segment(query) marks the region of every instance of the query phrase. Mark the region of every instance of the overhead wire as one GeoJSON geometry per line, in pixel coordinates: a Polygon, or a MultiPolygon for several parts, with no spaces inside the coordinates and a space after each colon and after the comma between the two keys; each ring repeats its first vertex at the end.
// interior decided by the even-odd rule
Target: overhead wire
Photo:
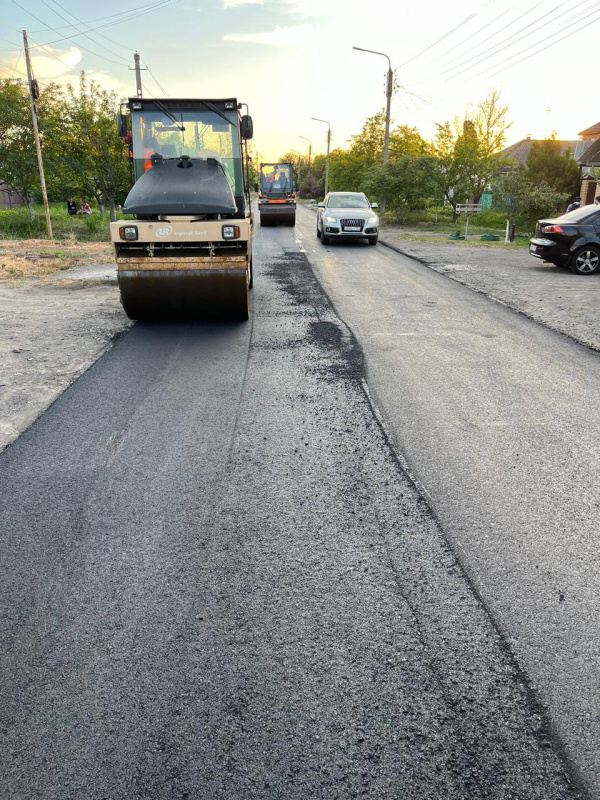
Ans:
{"type": "MultiPolygon", "coordinates": [[[[443,72],[436,73],[413,83],[413,85],[420,85],[434,81],[446,75],[449,67],[457,61],[461,62],[456,65],[455,70],[486,52],[486,46],[498,36],[502,33],[516,24],[525,17],[532,13],[536,9],[543,4],[547,0],[539,0],[532,8],[528,9],[490,35],[481,43],[481,47],[471,48],[460,53],[449,61],[443,72]],[[471,54],[469,58],[464,58],[468,51],[471,54]]],[[[520,30],[511,34],[500,42],[495,45],[496,46],[508,41],[520,32],[520,30]]]]}
{"type": "MultiPolygon", "coordinates": [[[[116,62],[109,58],[92,50],[88,46],[87,48],[77,42],[75,37],[65,36],[63,38],[73,42],[82,49],[96,56],[113,63],[117,63],[120,66],[128,66],[121,62],[116,62]]],[[[26,9],[16,0],[11,0],[12,3],[27,13],[42,24],[46,24],[30,10],[26,9]]],[[[53,30],[60,36],[59,32],[52,28],[50,29],[53,30]]],[[[41,1],[45,3],[45,0],[41,1]]]]}
{"type": "Polygon", "coordinates": [[[450,36],[461,27],[469,23],[473,19],[478,16],[480,12],[495,0],[488,0],[479,11],[474,12],[460,22],[453,28],[445,33],[418,53],[413,56],[395,68],[395,71],[414,61],[426,52],[450,36]]]}
{"type": "MultiPolygon", "coordinates": [[[[110,53],[120,59],[124,58],[120,54],[111,50],[104,45],[95,41],[85,32],[80,31],[73,23],[73,26],[77,32],[77,34],[83,36],[94,44],[94,46],[98,46],[103,47],[106,52],[110,53]]],[[[64,16],[50,6],[47,0],[41,0],[42,3],[54,13],[62,19],[67,20],[64,16]]],[[[52,2],[64,11],[67,11],[55,0],[50,0],[52,2]]],[[[72,14],[74,19],[78,20],[75,14],[72,14]]]]}
{"type": "MultiPolygon", "coordinates": [[[[458,48],[466,42],[472,39],[492,25],[508,13],[512,8],[511,6],[496,17],[468,36],[464,39],[454,45],[454,49],[458,48]]],[[[444,57],[452,52],[453,48],[450,48],[442,53],[428,63],[432,64],[444,57]]]]}
{"type": "MultiPolygon", "coordinates": [[[[572,27],[573,23],[567,26],[560,31],[553,34],[551,36],[561,35],[561,38],[557,40],[546,45],[535,52],[525,57],[514,63],[502,68],[496,72],[492,73],[489,77],[493,77],[521,63],[551,47],[561,42],[565,39],[569,38],[576,33],[588,27],[595,22],[598,22],[600,19],[600,13],[599,15],[565,36],[562,35],[567,28],[572,27]]],[[[535,44],[539,44],[542,42],[538,42],[535,44]]]]}
{"type": "MultiPolygon", "coordinates": [[[[181,2],[181,0],[164,0],[166,1],[151,7],[146,10],[112,22],[92,28],[87,28],[86,33],[95,32],[101,29],[126,22],[144,15],[155,12],[162,11],[163,9],[172,7],[172,6],[181,2]]],[[[48,44],[53,44],[61,41],[65,38],[69,38],[63,36],[62,38],[45,43],[48,44]]],[[[58,34],[60,29],[52,29],[58,34]]]]}
{"type": "MultiPolygon", "coordinates": [[[[89,25],[95,22],[99,22],[119,16],[126,16],[141,10],[144,14],[147,10],[151,10],[157,6],[169,4],[168,0],[155,0],[155,2],[123,11],[86,21],[82,24],[89,25]]],[[[31,33],[44,33],[52,29],[49,28],[31,30],[31,33]]],[[[60,30],[66,27],[74,27],[70,24],[66,26],[58,26],[57,29],[60,30]]]]}
{"type": "MultiPolygon", "coordinates": [[[[441,86],[461,75],[465,72],[486,61],[508,48],[513,46],[524,39],[536,34],[537,30],[522,34],[516,40],[513,35],[507,38],[515,40],[500,46],[503,42],[499,43],[483,56],[473,63],[454,73],[443,81],[441,86]]],[[[553,14],[556,10],[564,7],[564,3],[561,2],[544,15],[534,20],[522,30],[527,30],[537,23],[543,20],[545,25],[555,22],[589,1],[590,0],[581,0],[576,5],[552,18],[548,18],[548,14],[553,14]]],[[[462,64],[466,64],[474,59],[469,59],[462,64]]],[[[458,67],[463,66],[459,63],[458,67]]],[[[505,43],[509,40],[503,40],[505,43]]]]}

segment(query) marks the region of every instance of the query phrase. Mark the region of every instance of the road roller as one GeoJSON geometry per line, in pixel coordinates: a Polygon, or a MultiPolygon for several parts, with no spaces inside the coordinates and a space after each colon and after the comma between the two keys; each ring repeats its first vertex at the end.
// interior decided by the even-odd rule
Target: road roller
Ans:
{"type": "Polygon", "coordinates": [[[252,246],[253,220],[250,203],[247,142],[253,135],[252,118],[239,112],[242,106],[237,100],[149,99],[137,97],[128,100],[117,120],[119,137],[127,144],[133,184],[122,208],[127,218],[111,223],[111,239],[114,245],[121,301],[129,318],[141,321],[194,319],[248,319],[249,290],[252,286],[252,246]]]}
{"type": "Polygon", "coordinates": [[[294,176],[293,165],[288,163],[269,164],[263,163],[260,166],[260,185],[256,187],[258,194],[258,204],[261,226],[271,225],[279,222],[283,224],[295,225],[296,207],[296,197],[293,180],[294,176]]]}

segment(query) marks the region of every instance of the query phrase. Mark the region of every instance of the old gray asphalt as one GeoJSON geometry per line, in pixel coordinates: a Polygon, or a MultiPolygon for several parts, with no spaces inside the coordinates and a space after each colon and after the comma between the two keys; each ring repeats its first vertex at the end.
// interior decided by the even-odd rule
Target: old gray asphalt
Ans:
{"type": "MultiPolygon", "coordinates": [[[[576,796],[548,722],[512,655],[470,587],[427,506],[399,466],[364,394],[362,352],[328,303],[287,228],[259,231],[252,319],[248,324],[135,326],[0,457],[0,793],[6,799],[114,800],[195,798],[206,800],[374,798],[476,798],[562,800],[576,796]]],[[[365,268],[385,255],[368,253],[365,268]]]]}
{"type": "MultiPolygon", "coordinates": [[[[426,493],[475,584],[530,676],[571,754],[600,798],[600,451],[600,355],[386,248],[351,244],[323,247],[315,237],[315,213],[301,208],[297,236],[340,315],[356,335],[365,353],[369,383],[396,443],[426,493]]],[[[600,275],[581,280],[598,283],[600,275]]]]}

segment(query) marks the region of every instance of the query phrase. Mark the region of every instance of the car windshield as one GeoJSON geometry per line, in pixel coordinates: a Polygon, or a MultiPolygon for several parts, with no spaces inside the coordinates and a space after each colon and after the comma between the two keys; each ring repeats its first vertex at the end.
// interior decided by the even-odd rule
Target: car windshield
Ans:
{"type": "Polygon", "coordinates": [[[262,164],[260,170],[261,188],[262,192],[268,194],[280,192],[289,192],[292,188],[292,173],[290,164],[262,164]]]}
{"type": "Polygon", "coordinates": [[[590,205],[588,206],[584,206],[562,215],[558,219],[568,222],[580,222],[592,219],[600,215],[600,206],[590,205]]]}
{"type": "Polygon", "coordinates": [[[326,205],[330,208],[337,208],[346,209],[361,208],[368,209],[370,206],[365,196],[361,195],[347,194],[336,194],[330,196],[326,205]]]}
{"type": "Polygon", "coordinates": [[[243,181],[236,111],[225,111],[221,112],[227,119],[209,110],[205,111],[185,109],[181,111],[174,108],[169,108],[177,122],[159,111],[147,110],[132,113],[132,124],[134,167],[136,180],[151,167],[150,156],[154,153],[159,153],[166,159],[187,155],[193,158],[215,158],[222,164],[229,183],[235,196],[241,196],[243,192],[243,181]]]}

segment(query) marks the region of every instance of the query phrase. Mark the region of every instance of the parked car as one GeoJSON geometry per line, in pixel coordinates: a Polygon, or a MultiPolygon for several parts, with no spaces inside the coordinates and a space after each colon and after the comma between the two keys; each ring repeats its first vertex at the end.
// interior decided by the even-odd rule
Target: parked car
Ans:
{"type": "Polygon", "coordinates": [[[358,192],[330,192],[317,207],[317,236],[325,245],[334,239],[366,239],[370,245],[376,245],[378,240],[379,218],[373,210],[378,207],[376,203],[371,204],[364,193],[358,192]]]}
{"type": "Polygon", "coordinates": [[[581,275],[590,275],[600,270],[600,207],[596,205],[587,205],[555,218],[538,221],[534,237],[530,241],[530,255],[559,266],[569,267],[574,273],[581,275]]]}

